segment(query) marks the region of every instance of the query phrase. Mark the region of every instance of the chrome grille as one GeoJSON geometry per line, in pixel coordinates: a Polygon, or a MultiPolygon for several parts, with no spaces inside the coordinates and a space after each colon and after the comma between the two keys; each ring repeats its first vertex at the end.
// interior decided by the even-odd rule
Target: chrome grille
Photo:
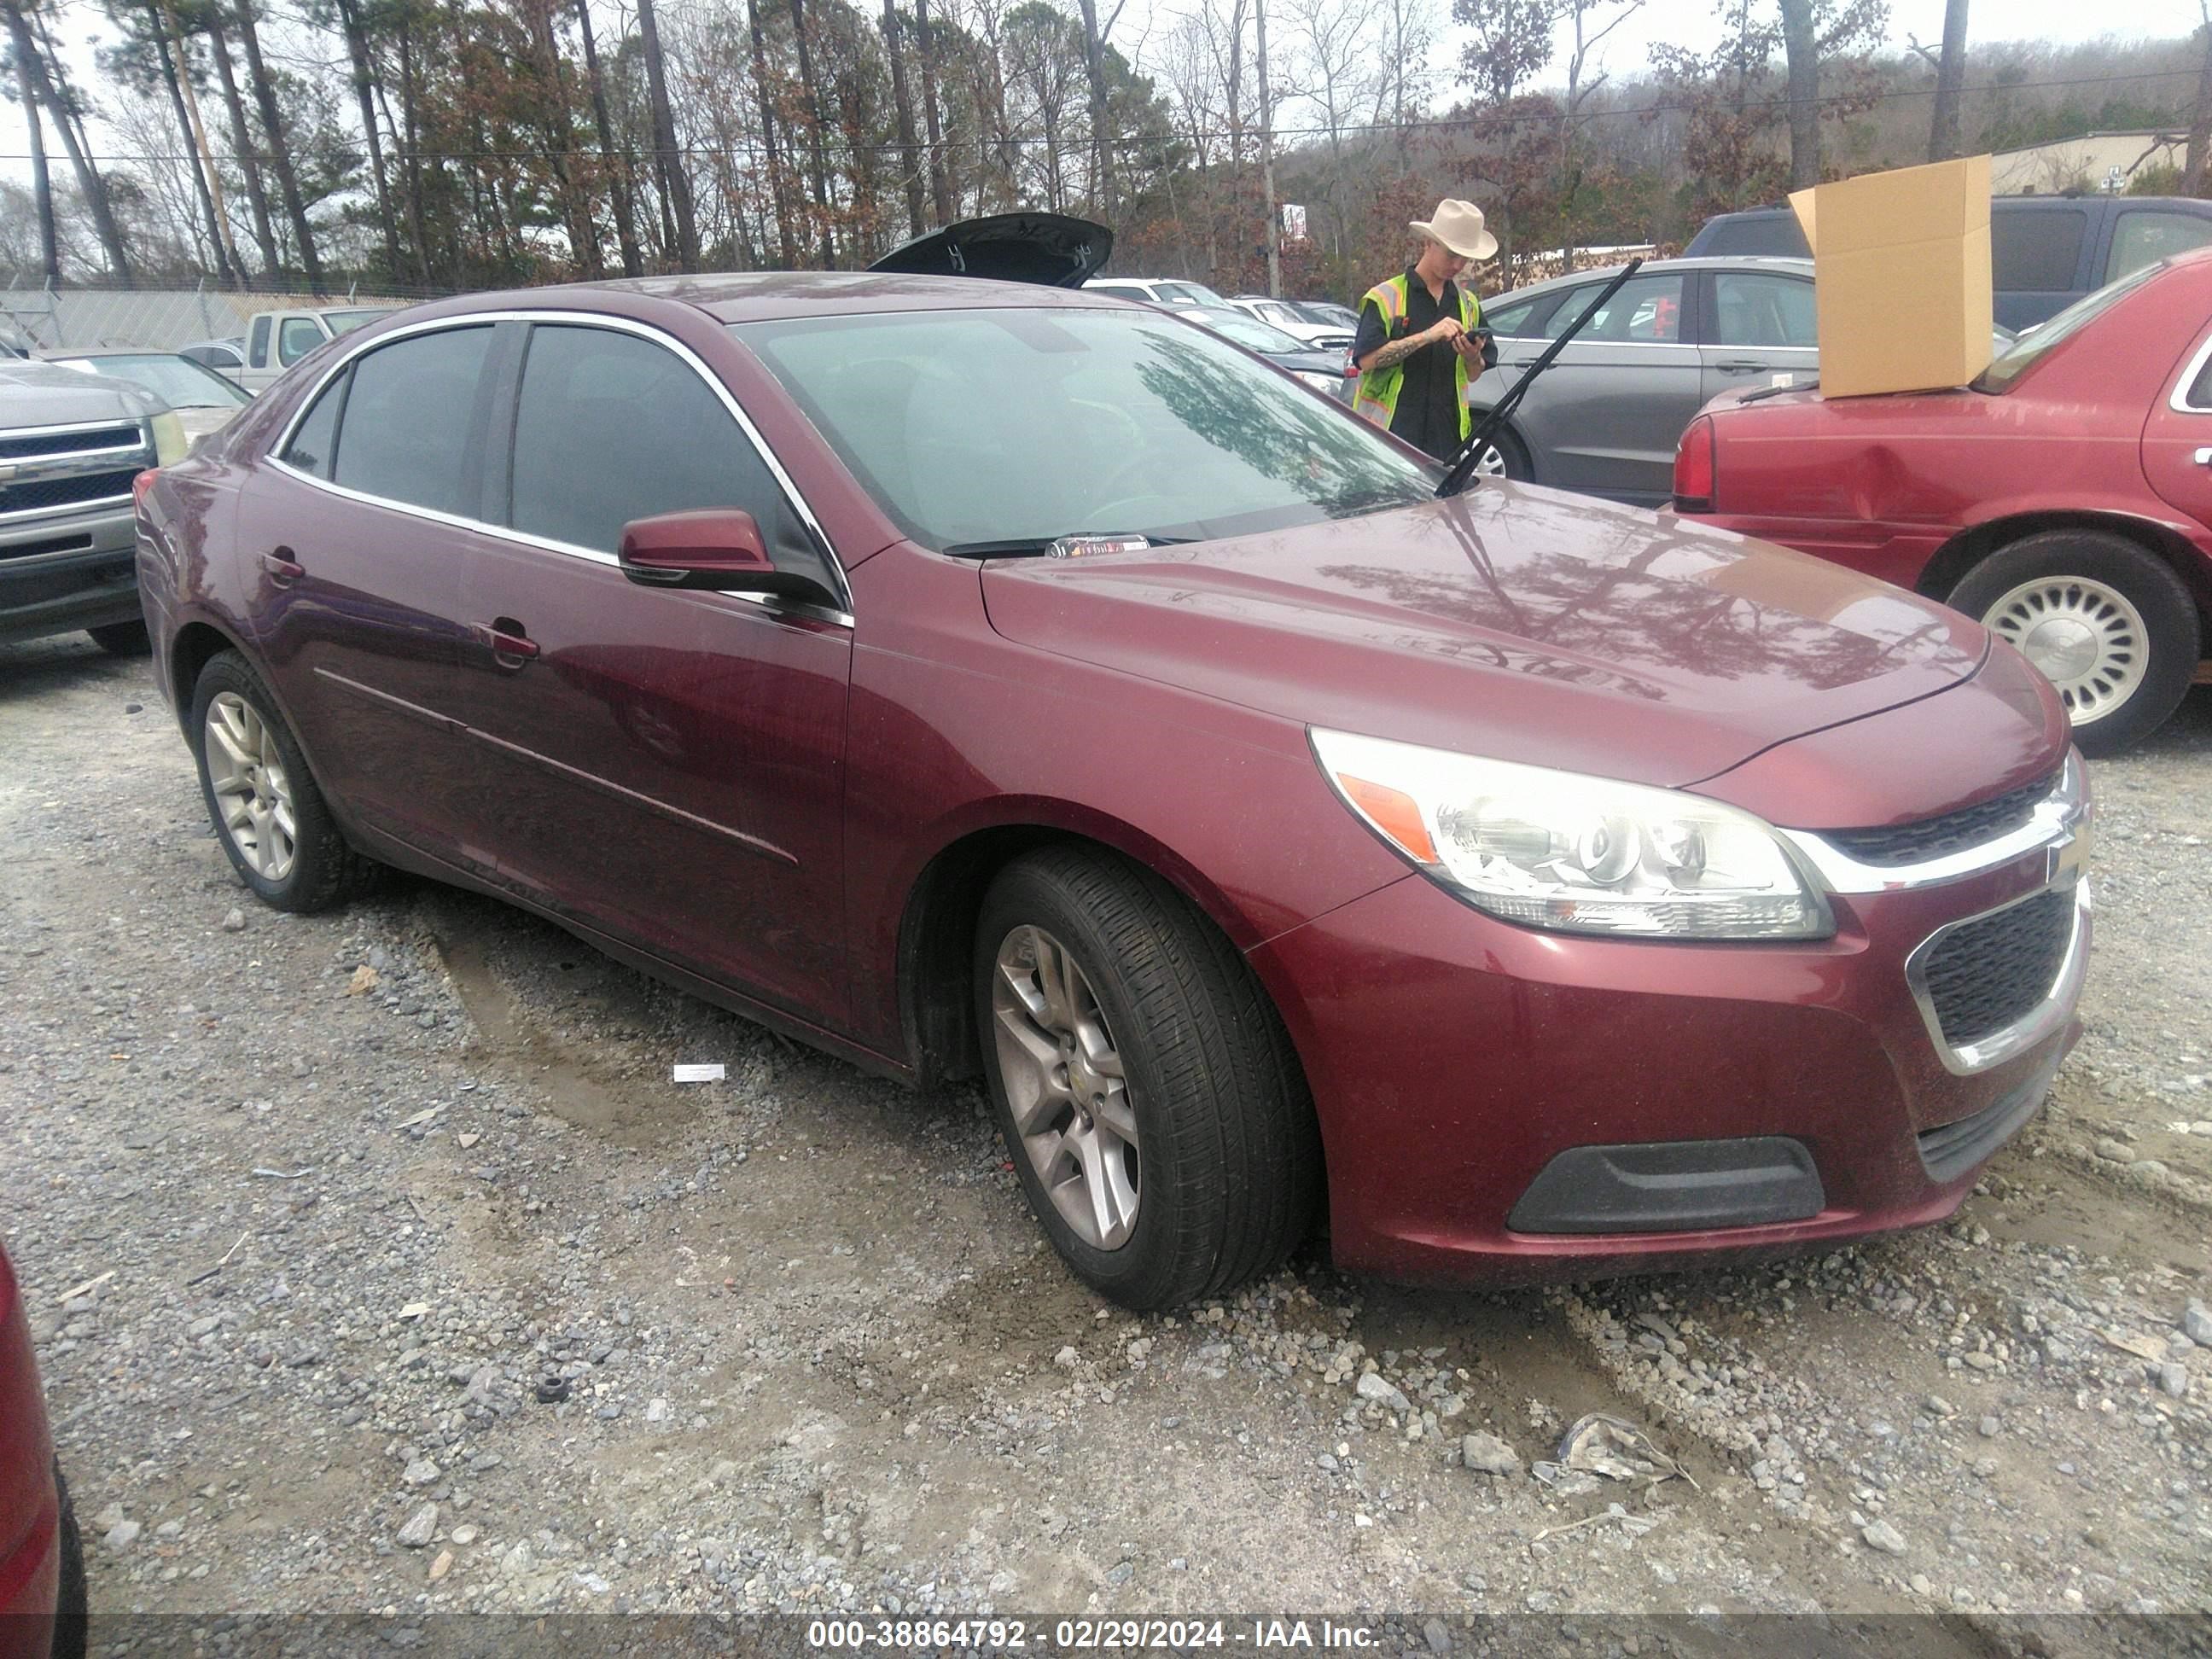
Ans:
{"type": "Polygon", "coordinates": [[[2069,888],[2051,889],[2001,911],[1958,925],[1942,937],[1926,958],[1924,986],[1946,1042],[1955,1048],[1982,1042],[2027,1017],[2050,995],[2063,963],[2073,927],[2075,896],[2069,888]]]}
{"type": "Polygon", "coordinates": [[[0,514],[50,510],[109,498],[128,497],[140,467],[137,465],[68,477],[46,477],[0,488],[0,514]]]}
{"type": "Polygon", "coordinates": [[[110,425],[32,431],[11,434],[0,431],[0,460],[16,460],[77,454],[104,450],[143,447],[145,441],[140,428],[131,422],[110,425]]]}
{"type": "Polygon", "coordinates": [[[2016,830],[2029,823],[2037,805],[2048,797],[2059,781],[2055,775],[1988,800],[1947,814],[1907,824],[1875,829],[1821,831],[1821,838],[1863,864],[1887,867],[1918,863],[1965,849],[2016,830]]]}

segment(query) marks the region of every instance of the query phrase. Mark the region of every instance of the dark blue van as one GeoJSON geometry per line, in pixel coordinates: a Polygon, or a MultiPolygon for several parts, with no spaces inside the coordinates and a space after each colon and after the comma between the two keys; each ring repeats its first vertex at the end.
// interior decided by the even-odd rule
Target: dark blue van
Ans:
{"type": "MultiPolygon", "coordinates": [[[[1991,234],[1996,322],[2016,331],[2039,323],[2084,295],[2158,260],[2212,242],[2212,201],[2174,198],[2005,196],[1992,199],[1991,234]]],[[[1738,255],[1806,258],[1809,251],[1793,213],[1785,207],[1720,215],[1706,222],[1685,249],[1685,256],[1738,255]]]]}

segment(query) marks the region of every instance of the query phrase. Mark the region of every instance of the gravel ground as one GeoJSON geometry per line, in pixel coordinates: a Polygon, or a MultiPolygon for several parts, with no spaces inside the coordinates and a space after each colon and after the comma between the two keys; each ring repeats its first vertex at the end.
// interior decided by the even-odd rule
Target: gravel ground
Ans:
{"type": "Polygon", "coordinates": [[[256,907],[207,830],[185,750],[143,662],[112,662],[73,637],[0,650],[0,1179],[6,1243],[27,1289],[60,1450],[88,1534],[94,1613],[489,1610],[1166,1613],[1277,1608],[1404,1615],[1407,1644],[1451,1640],[1431,1615],[1737,1612],[1926,1613],[1917,1650],[1984,1654],[2015,1615],[2050,1615],[2046,1650],[2103,1650],[2113,1626],[2062,1614],[2203,1613],[2212,1601],[2212,1336],[2206,1239],[2212,1201],[2212,690],[2137,754],[2097,764],[2099,938],[2081,1043],[2041,1120],[2002,1155],[1953,1224],[1784,1265],[1510,1294],[1410,1290],[1340,1276],[1311,1254],[1245,1294],[1174,1317],[1130,1317],[1066,1276],[1028,1216],[977,1094],[914,1097],[626,972],[552,928],[495,903],[410,881],[339,914],[299,920],[256,907]],[[1593,1411],[1636,1425],[1607,1474],[1563,1466],[1562,1433],[1593,1411]],[[683,1060],[726,1062],[724,1084],[672,1085],[683,1060]]]}

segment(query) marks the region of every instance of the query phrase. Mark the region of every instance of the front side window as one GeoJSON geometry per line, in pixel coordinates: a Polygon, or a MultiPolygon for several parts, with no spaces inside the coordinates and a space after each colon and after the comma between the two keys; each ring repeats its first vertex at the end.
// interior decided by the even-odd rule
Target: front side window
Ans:
{"type": "Polygon", "coordinates": [[[735,507],[751,513],[773,556],[812,560],[811,544],[757,451],[699,374],[672,352],[634,335],[602,328],[540,324],[532,330],[517,409],[512,471],[512,526],[520,532],[601,553],[617,552],[623,526],[632,520],[693,508],[735,507]]]}
{"type": "Polygon", "coordinates": [[[1714,278],[1715,313],[1711,336],[1712,343],[1735,347],[1815,349],[1818,343],[1814,288],[1812,283],[1769,273],[1721,271],[1714,278]]]}
{"type": "Polygon", "coordinates": [[[2103,281],[2109,283],[2159,261],[2197,248],[2212,240],[2212,217],[2170,211],[2137,209],[2123,210],[2118,217],[2103,281]]]}
{"type": "Polygon", "coordinates": [[[325,337],[316,320],[311,317],[294,317],[283,319],[278,339],[278,360],[281,365],[289,366],[318,347],[325,337]]]}
{"type": "Polygon", "coordinates": [[[1357,416],[1178,318],[1133,311],[1012,308],[810,318],[735,325],[732,332],[764,362],[891,520],[920,544],[941,550],[980,544],[1042,542],[1079,532],[1144,534],[1156,540],[1213,538],[1348,517],[1429,500],[1437,476],[1357,416]]]}
{"type": "MultiPolygon", "coordinates": [[[[1681,339],[1682,275],[1676,272],[1632,278],[1610,299],[1575,338],[1577,343],[1675,343],[1681,339]]],[[[1555,338],[1579,318],[1603,288],[1602,283],[1579,286],[1566,295],[1541,325],[1543,338],[1555,338]]]]}
{"type": "Polygon", "coordinates": [[[494,331],[489,325],[477,325],[405,338],[367,352],[355,362],[338,439],[335,483],[379,497],[459,516],[476,517],[478,505],[467,484],[478,386],[494,331]]]}

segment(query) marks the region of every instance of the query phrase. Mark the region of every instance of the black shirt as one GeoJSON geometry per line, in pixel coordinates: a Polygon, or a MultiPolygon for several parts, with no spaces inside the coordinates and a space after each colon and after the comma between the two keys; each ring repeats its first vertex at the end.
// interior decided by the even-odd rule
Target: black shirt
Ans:
{"type": "MultiPolygon", "coordinates": [[[[1420,349],[1402,362],[1403,380],[1389,430],[1439,459],[1449,459],[1457,451],[1461,441],[1460,407],[1456,380],[1457,355],[1449,343],[1434,342],[1420,349]]],[[[1422,332],[1443,317],[1461,318],[1460,294],[1454,282],[1446,281],[1440,297],[1432,298],[1423,278],[1409,267],[1407,272],[1407,310],[1402,328],[1388,334],[1377,307],[1364,303],[1353,350],[1355,363],[1391,339],[1422,332]]]]}

